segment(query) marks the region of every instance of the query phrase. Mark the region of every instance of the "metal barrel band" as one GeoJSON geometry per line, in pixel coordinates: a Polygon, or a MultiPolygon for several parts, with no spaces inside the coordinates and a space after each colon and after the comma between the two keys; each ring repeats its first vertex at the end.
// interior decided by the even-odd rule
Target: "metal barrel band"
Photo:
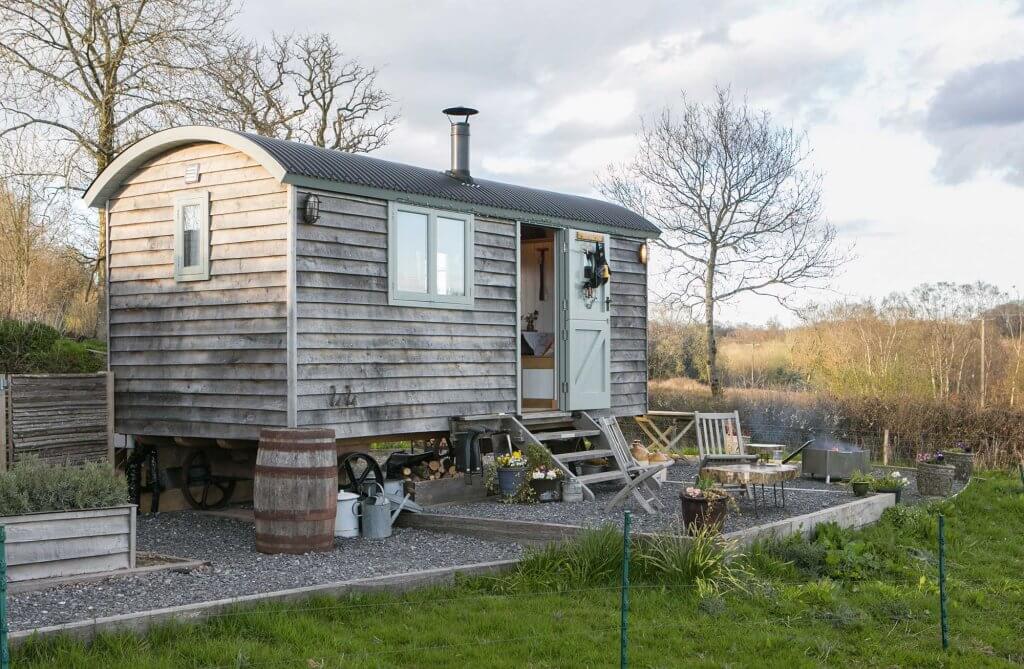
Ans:
{"type": "Polygon", "coordinates": [[[303,521],[315,521],[332,520],[336,517],[337,507],[332,505],[330,508],[315,510],[297,510],[293,511],[285,510],[254,510],[254,518],[257,520],[280,520],[303,521]]]}
{"type": "Polygon", "coordinates": [[[337,476],[337,466],[304,467],[292,467],[258,464],[255,466],[255,475],[261,476],[279,478],[286,478],[305,477],[323,479],[329,479],[337,476]]]}

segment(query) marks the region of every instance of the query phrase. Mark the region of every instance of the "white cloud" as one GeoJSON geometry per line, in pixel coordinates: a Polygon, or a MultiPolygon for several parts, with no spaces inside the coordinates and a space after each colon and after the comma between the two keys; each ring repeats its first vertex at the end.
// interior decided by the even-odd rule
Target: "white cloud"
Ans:
{"type": "MultiPolygon", "coordinates": [[[[977,164],[998,164],[999,149],[1021,144],[990,129],[973,129],[969,135],[948,134],[944,144],[924,130],[934,98],[952,77],[983,65],[1024,57],[1024,16],[1012,5],[999,1],[909,0],[905,2],[788,2],[770,5],[754,2],[699,3],[668,0],[632,4],[603,0],[460,3],[346,2],[342,12],[334,2],[307,0],[301,4],[251,0],[240,19],[246,31],[328,29],[352,55],[383,67],[381,81],[402,103],[403,124],[381,156],[442,169],[448,165],[447,124],[439,109],[454,104],[469,104],[482,110],[473,122],[473,170],[481,176],[578,193],[591,194],[595,171],[632,153],[637,115],[678,101],[679,91],[702,100],[716,84],[730,84],[754,105],[772,110],[780,121],[807,129],[816,165],[824,172],[825,212],[857,246],[858,260],[832,285],[839,295],[866,296],[907,289],[920,281],[981,279],[1008,287],[1015,283],[1024,230],[1013,217],[1024,208],[1024,190],[1000,180],[991,170],[964,170],[957,185],[936,177],[956,150],[977,164]]],[[[759,322],[779,312],[776,303],[751,299],[725,310],[725,318],[759,322]]]]}

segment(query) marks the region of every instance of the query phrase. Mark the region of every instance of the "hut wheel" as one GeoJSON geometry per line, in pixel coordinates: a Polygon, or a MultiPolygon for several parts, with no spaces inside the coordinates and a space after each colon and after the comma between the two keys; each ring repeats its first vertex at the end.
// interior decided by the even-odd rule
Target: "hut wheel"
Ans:
{"type": "Polygon", "coordinates": [[[202,449],[194,449],[186,458],[183,466],[184,476],[182,491],[187,502],[193,509],[202,510],[211,510],[225,507],[230,501],[236,486],[236,480],[232,478],[214,475],[206,451],[202,449]]]}
{"type": "Polygon", "coordinates": [[[381,468],[375,459],[367,453],[357,452],[343,456],[342,466],[347,477],[347,482],[341,485],[342,489],[359,494],[364,494],[368,492],[367,488],[375,483],[383,486],[384,478],[381,468]]]}

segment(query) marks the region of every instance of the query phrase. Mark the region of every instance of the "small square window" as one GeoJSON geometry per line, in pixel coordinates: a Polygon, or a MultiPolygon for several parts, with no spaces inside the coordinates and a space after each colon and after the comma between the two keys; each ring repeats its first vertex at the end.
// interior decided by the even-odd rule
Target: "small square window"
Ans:
{"type": "Polygon", "coordinates": [[[389,300],[391,304],[407,306],[431,306],[441,308],[472,308],[473,302],[473,215],[439,211],[391,202],[389,230],[389,300]]]}
{"type": "Polygon", "coordinates": [[[174,200],[174,248],[175,280],[180,281],[205,280],[209,278],[209,194],[205,192],[180,196],[174,200]]]}

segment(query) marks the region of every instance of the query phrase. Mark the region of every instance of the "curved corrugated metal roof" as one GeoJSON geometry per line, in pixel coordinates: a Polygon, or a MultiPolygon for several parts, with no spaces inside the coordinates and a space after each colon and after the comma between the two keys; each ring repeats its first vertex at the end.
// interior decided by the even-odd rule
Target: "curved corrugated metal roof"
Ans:
{"type": "Polygon", "coordinates": [[[442,172],[350,153],[326,149],[297,142],[238,132],[242,136],[259,146],[282,166],[289,176],[296,175],[313,179],[444,199],[467,204],[515,211],[545,217],[558,218],[627,230],[647,235],[660,233],[659,229],[643,217],[619,205],[595,199],[474,178],[473,183],[465,183],[442,172]]]}

